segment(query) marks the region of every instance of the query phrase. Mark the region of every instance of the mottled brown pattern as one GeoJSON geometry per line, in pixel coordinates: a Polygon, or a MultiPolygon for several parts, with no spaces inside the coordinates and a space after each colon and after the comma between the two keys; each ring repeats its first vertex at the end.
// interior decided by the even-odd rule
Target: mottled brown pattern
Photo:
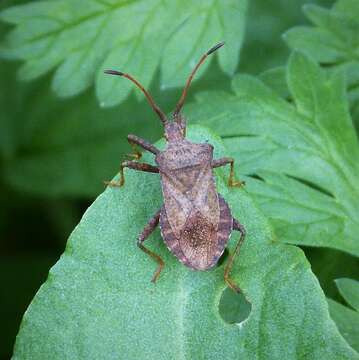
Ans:
{"type": "Polygon", "coordinates": [[[191,82],[196,71],[208,56],[225,44],[220,42],[202,56],[187,80],[184,90],[175,108],[172,121],[168,119],[164,112],[158,107],[151,96],[138,81],[128,74],[113,70],[105,70],[106,73],[125,77],[137,85],[144,94],[152,108],[156,112],[164,126],[167,147],[162,151],[146,141],[134,135],[129,135],[128,140],[134,151],[133,157],[138,160],[142,155],[137,149],[137,145],[154,154],[157,166],[131,161],[122,162],[120,170],[120,180],[116,182],[109,182],[109,186],[124,186],[124,167],[149,172],[160,173],[164,205],[149,222],[138,238],[138,246],[159,264],[152,281],[156,281],[164,265],[162,258],[144,246],[143,243],[153,231],[159,222],[162,236],[169,250],[185,265],[196,270],[206,270],[214,266],[222,254],[229,239],[232,229],[238,230],[241,234],[233,255],[229,257],[224,273],[224,279],[232,289],[239,292],[240,288],[229,278],[234,259],[238,253],[245,236],[245,229],[238,221],[232,218],[230,210],[226,202],[217,192],[213,172],[213,168],[230,164],[229,186],[240,186],[244,185],[234,179],[234,160],[230,158],[213,159],[213,146],[207,143],[192,143],[186,139],[186,124],[181,112],[191,82]]]}
{"type": "Polygon", "coordinates": [[[221,231],[215,231],[213,225],[194,217],[191,217],[178,238],[172,229],[164,205],[161,209],[160,222],[161,234],[168,248],[184,265],[197,270],[206,270],[214,266],[222,254],[229,239],[232,228],[233,220],[228,205],[222,197],[218,194],[220,209],[219,223],[221,224],[221,231]]]}

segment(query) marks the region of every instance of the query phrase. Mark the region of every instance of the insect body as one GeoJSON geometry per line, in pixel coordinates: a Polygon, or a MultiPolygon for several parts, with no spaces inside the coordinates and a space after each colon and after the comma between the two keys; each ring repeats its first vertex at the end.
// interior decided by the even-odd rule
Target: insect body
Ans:
{"type": "MultiPolygon", "coordinates": [[[[230,173],[228,182],[229,186],[240,186],[244,184],[234,180],[234,160],[230,158],[213,159],[213,146],[207,143],[198,144],[188,141],[185,136],[186,124],[181,112],[189,86],[195,73],[206,57],[221,47],[224,43],[219,43],[204,54],[190,75],[187,81],[181,97],[173,113],[173,118],[171,122],[153,100],[147,91],[131,75],[108,69],[104,73],[126,77],[137,85],[144,93],[152,108],[158,115],[164,126],[167,147],[163,152],[146,141],[134,135],[128,135],[128,141],[134,147],[139,146],[155,155],[156,166],[135,161],[126,161],[121,164],[119,182],[107,182],[111,186],[123,186],[125,182],[123,168],[127,167],[132,169],[160,174],[164,204],[147,224],[138,238],[138,246],[158,263],[158,267],[151,281],[156,281],[164,265],[163,260],[155,253],[146,248],[143,243],[160,223],[161,234],[169,250],[185,265],[196,270],[206,270],[215,266],[224,251],[232,230],[236,230],[242,233],[233,254],[227,262],[224,273],[225,282],[234,290],[240,293],[240,289],[229,277],[234,258],[238,253],[245,236],[245,228],[232,216],[228,205],[221,195],[217,193],[213,173],[213,168],[230,164],[230,173]]],[[[135,150],[134,158],[139,159],[141,154],[135,150]]]]}

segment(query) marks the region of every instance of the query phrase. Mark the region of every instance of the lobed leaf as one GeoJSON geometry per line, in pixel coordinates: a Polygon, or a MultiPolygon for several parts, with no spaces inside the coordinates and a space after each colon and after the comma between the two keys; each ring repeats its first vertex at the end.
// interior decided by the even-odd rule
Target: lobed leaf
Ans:
{"type": "Polygon", "coordinates": [[[330,10],[314,5],[305,5],[303,9],[306,15],[315,27],[305,26],[295,27],[284,34],[284,38],[292,49],[298,49],[310,55],[319,62],[332,65],[340,61],[357,61],[359,54],[359,41],[357,35],[359,28],[358,16],[359,10],[358,3],[354,0],[338,0],[330,10]]]}
{"type": "MultiPolygon", "coordinates": [[[[303,9],[307,17],[313,24],[313,26],[298,26],[293,28],[286,32],[283,36],[288,45],[293,49],[297,49],[307,54],[320,63],[325,65],[334,71],[341,69],[346,72],[346,78],[348,85],[350,103],[353,110],[358,106],[359,102],[359,8],[357,0],[338,0],[330,10],[316,5],[305,5],[303,9]]],[[[356,122],[359,118],[355,115],[356,122]]]]}
{"type": "Polygon", "coordinates": [[[339,330],[342,335],[346,340],[351,347],[357,351],[359,351],[359,343],[358,338],[357,331],[359,324],[359,313],[333,300],[328,299],[329,310],[332,318],[335,322],[339,330]]]}
{"type": "Polygon", "coordinates": [[[358,311],[359,311],[359,282],[355,280],[346,278],[336,279],[336,284],[341,294],[348,304],[358,311]]]}
{"type": "MultiPolygon", "coordinates": [[[[148,246],[164,258],[166,266],[156,286],[149,281],[156,264],[136,247],[136,236],[161,205],[159,180],[157,175],[130,171],[126,171],[125,189],[108,188],[87,211],[70,238],[64,254],[50,271],[49,278],[39,291],[25,314],[15,347],[14,360],[29,359],[118,359],[154,358],[159,359],[272,359],[276,358],[297,359],[357,359],[358,355],[348,345],[341,336],[329,316],[325,298],[301,250],[293,246],[277,243],[264,217],[257,209],[245,191],[227,188],[224,184],[222,168],[217,173],[218,190],[230,204],[233,213],[246,227],[248,236],[232,274],[240,284],[252,305],[250,316],[245,322],[230,325],[224,322],[218,312],[218,305],[224,288],[223,265],[207,272],[194,272],[184,267],[168,252],[157,231],[148,241],[148,246]]],[[[219,138],[203,128],[193,126],[189,131],[189,138],[196,142],[208,141],[214,145],[216,157],[225,156],[226,152],[219,138]]],[[[233,234],[230,246],[231,251],[239,235],[233,234]]],[[[151,161],[147,155],[144,160],[151,161]]]]}
{"type": "Polygon", "coordinates": [[[60,0],[56,1],[39,1],[19,6],[12,7],[1,12],[0,19],[16,26],[8,35],[0,51],[0,55],[9,59],[17,59],[25,62],[18,73],[21,79],[32,80],[56,68],[51,88],[60,96],[65,97],[79,94],[95,82],[97,96],[102,106],[113,106],[124,100],[134,88],[130,81],[120,81],[117,77],[103,76],[103,69],[114,68],[133,74],[147,88],[150,84],[159,66],[161,66],[163,87],[172,87],[181,85],[200,56],[217,41],[223,40],[227,42],[227,46],[219,55],[219,64],[224,72],[232,74],[237,66],[243,35],[247,1],[224,0],[200,1],[185,7],[182,1],[138,0],[134,1],[112,0],[91,1],[60,0]],[[178,49],[182,50],[180,55],[178,49]]]}
{"type": "Polygon", "coordinates": [[[289,98],[290,94],[286,80],[286,67],[284,66],[280,66],[275,68],[267,70],[259,74],[259,79],[263,82],[269,87],[278,93],[281,97],[285,98],[289,98]]]}
{"type": "Polygon", "coordinates": [[[355,236],[348,238],[344,238],[343,235],[346,231],[346,215],[342,207],[337,203],[333,197],[312,188],[294,178],[268,171],[259,171],[257,173],[262,180],[250,179],[248,182],[248,189],[255,197],[262,210],[272,219],[272,225],[275,227],[277,236],[285,242],[310,246],[320,246],[343,250],[344,247],[349,253],[357,253],[357,242],[355,236]]]}
{"type": "Polygon", "coordinates": [[[197,101],[186,110],[189,118],[209,126],[222,136],[232,156],[238,160],[240,173],[262,178],[262,184],[258,185],[258,181],[248,180],[248,190],[254,194],[277,231],[281,234],[280,241],[313,246],[330,246],[357,255],[359,254],[357,235],[359,231],[357,216],[359,212],[359,178],[359,151],[358,142],[347,107],[344,78],[340,72],[327,73],[303,53],[293,52],[286,69],[286,79],[291,98],[295,104],[288,102],[257,79],[243,75],[236,76],[233,81],[233,93],[223,92],[202,93],[197,97],[197,101]]]}
{"type": "Polygon", "coordinates": [[[356,310],[353,310],[331,299],[328,300],[330,315],[336,323],[339,330],[348,343],[357,351],[359,351],[359,339],[357,330],[359,326],[359,315],[358,311],[359,305],[359,286],[358,281],[346,278],[336,279],[336,284],[340,292],[349,305],[350,305],[356,310]]]}

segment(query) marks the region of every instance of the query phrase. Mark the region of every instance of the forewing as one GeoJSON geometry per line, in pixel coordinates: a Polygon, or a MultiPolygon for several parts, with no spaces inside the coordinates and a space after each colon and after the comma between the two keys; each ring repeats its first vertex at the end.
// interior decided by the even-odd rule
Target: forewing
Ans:
{"type": "Polygon", "coordinates": [[[214,225],[215,230],[217,229],[219,218],[220,213],[218,196],[212,171],[211,164],[207,164],[203,169],[199,177],[198,175],[197,181],[192,188],[190,192],[190,197],[194,208],[201,214],[204,219],[210,223],[214,225]]]}
{"type": "Polygon", "coordinates": [[[169,171],[161,172],[162,180],[162,188],[166,213],[171,227],[176,236],[179,237],[184,228],[189,217],[199,213],[202,220],[211,224],[216,231],[218,225],[220,212],[219,207],[218,198],[210,162],[209,163],[169,171]]]}
{"type": "Polygon", "coordinates": [[[227,243],[232,229],[233,222],[229,207],[221,196],[219,196],[220,212],[220,218],[217,230],[214,230],[214,226],[205,219],[199,212],[193,213],[189,217],[180,235],[176,236],[169,222],[165,207],[162,208],[160,222],[161,234],[167,246],[174,255],[185,265],[193,269],[200,270],[207,270],[215,265],[222,254],[227,243]]]}

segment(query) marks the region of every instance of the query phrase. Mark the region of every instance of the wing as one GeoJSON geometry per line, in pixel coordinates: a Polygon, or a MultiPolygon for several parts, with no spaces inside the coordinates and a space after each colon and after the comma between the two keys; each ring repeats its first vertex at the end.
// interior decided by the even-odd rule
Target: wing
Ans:
{"type": "Polygon", "coordinates": [[[162,189],[164,200],[165,208],[169,223],[176,237],[179,238],[185,228],[189,228],[190,224],[202,223],[204,228],[207,223],[215,232],[218,226],[220,213],[218,195],[215,187],[215,183],[210,162],[199,165],[191,166],[165,172],[161,172],[162,182],[162,189]]]}
{"type": "Polygon", "coordinates": [[[218,228],[215,232],[213,227],[209,224],[198,214],[189,218],[180,236],[176,236],[172,229],[164,205],[161,211],[160,222],[161,233],[165,243],[171,252],[185,265],[193,269],[200,270],[207,270],[215,265],[222,254],[229,239],[233,225],[233,221],[230,210],[227,204],[221,196],[219,196],[220,212],[220,219],[218,228]]]}

